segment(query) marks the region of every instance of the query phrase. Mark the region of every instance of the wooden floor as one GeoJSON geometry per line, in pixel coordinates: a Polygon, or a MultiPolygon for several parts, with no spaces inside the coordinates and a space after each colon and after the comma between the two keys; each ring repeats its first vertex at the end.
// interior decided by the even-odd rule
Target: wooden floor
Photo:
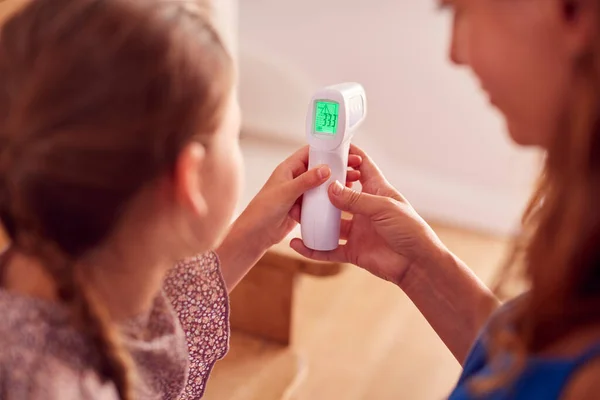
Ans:
{"type": "MultiPolygon", "coordinates": [[[[460,371],[459,365],[408,299],[397,287],[377,279],[357,268],[350,268],[337,277],[326,279],[302,278],[296,306],[294,346],[307,365],[307,374],[297,395],[297,400],[422,400],[441,399],[448,395],[460,371]]],[[[437,227],[436,230],[444,242],[470,266],[486,282],[490,281],[501,262],[506,248],[506,241],[449,228],[437,227]]]]}

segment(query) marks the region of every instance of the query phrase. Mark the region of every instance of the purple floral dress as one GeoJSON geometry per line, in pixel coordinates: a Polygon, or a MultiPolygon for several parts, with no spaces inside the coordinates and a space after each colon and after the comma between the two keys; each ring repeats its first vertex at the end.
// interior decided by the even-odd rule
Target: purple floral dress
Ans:
{"type": "MultiPolygon", "coordinates": [[[[229,338],[229,308],[227,291],[220,270],[217,255],[211,252],[179,263],[170,271],[161,294],[157,297],[150,313],[127,322],[122,327],[126,345],[136,362],[136,399],[200,399],[204,393],[207,379],[214,364],[227,353],[229,338]]],[[[112,383],[102,383],[94,369],[94,356],[87,339],[74,330],[68,322],[67,311],[58,304],[19,295],[0,289],[0,400],[117,400],[118,396],[112,383]]]]}

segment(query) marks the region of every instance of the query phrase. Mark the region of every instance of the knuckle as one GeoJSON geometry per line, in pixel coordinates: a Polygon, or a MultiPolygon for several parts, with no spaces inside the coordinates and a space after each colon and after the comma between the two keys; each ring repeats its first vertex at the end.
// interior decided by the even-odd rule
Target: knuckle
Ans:
{"type": "Polygon", "coordinates": [[[362,193],[357,191],[346,189],[348,193],[347,201],[348,205],[353,206],[360,202],[360,201],[362,197],[362,193]]]}
{"type": "Polygon", "coordinates": [[[383,202],[384,206],[389,208],[396,207],[398,201],[392,197],[384,196],[386,197],[382,197],[383,202]]]}
{"type": "Polygon", "coordinates": [[[382,196],[378,196],[378,204],[376,210],[373,214],[373,220],[383,220],[390,216],[389,215],[394,213],[398,210],[399,202],[392,197],[382,196]]]}
{"type": "Polygon", "coordinates": [[[293,185],[300,194],[309,189],[315,186],[319,181],[316,172],[311,173],[305,173],[301,175],[295,179],[295,185],[293,185]]]}
{"type": "Polygon", "coordinates": [[[304,187],[305,186],[310,187],[315,185],[315,184],[319,182],[319,179],[317,171],[312,171],[309,173],[304,173],[304,174],[300,176],[301,181],[304,187]]]}
{"type": "Polygon", "coordinates": [[[398,206],[398,202],[395,198],[384,196],[386,197],[379,197],[380,201],[380,206],[378,207],[380,211],[381,212],[386,213],[397,208],[398,206]]]}

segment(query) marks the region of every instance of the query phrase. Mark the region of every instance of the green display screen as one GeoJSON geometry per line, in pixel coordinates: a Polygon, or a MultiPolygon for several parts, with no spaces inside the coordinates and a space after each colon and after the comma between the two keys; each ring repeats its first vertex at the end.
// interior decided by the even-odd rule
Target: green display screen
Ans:
{"type": "Polygon", "coordinates": [[[337,102],[327,101],[315,101],[315,107],[314,130],[317,133],[321,133],[333,135],[337,134],[338,127],[339,105],[337,102]]]}

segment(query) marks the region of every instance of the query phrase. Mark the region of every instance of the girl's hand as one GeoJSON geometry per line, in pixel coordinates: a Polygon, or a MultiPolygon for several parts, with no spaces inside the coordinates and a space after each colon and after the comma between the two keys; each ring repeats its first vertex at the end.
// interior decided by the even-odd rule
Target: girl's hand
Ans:
{"type": "MultiPolygon", "coordinates": [[[[239,218],[235,225],[243,226],[244,231],[249,232],[257,243],[257,245],[265,250],[284,239],[292,230],[299,221],[302,195],[307,191],[324,183],[329,179],[331,172],[327,166],[321,166],[308,171],[308,164],[309,150],[307,145],[296,152],[277,167],[261,190],[251,202],[239,218]]],[[[354,169],[359,167],[362,161],[360,155],[350,155],[347,165],[351,168],[347,174],[347,186],[360,179],[360,172],[354,169]]]]}
{"type": "Polygon", "coordinates": [[[332,202],[336,207],[353,215],[352,219],[342,221],[341,230],[341,238],[348,241],[335,250],[327,252],[321,252],[308,249],[299,238],[291,241],[291,247],[304,256],[323,261],[348,262],[359,266],[379,277],[399,284],[410,265],[422,259],[442,245],[432,230],[403,197],[387,181],[372,160],[357,146],[352,146],[350,153],[361,158],[362,162],[358,168],[362,189],[360,193],[349,188],[334,184],[329,189],[329,195],[332,202]]]}
{"type": "MultiPolygon", "coordinates": [[[[300,207],[302,195],[308,190],[316,187],[326,182],[329,178],[331,173],[328,167],[322,166],[308,171],[308,157],[309,151],[307,146],[298,151],[278,166],[264,186],[232,226],[229,233],[217,250],[221,263],[221,268],[228,290],[232,290],[248,271],[262,256],[268,248],[284,239],[296,225],[300,217],[300,207]]],[[[351,168],[347,175],[347,184],[350,185],[361,177],[359,172],[351,168]]],[[[358,168],[363,160],[357,155],[350,155],[348,165],[352,168],[358,168]]]]}

